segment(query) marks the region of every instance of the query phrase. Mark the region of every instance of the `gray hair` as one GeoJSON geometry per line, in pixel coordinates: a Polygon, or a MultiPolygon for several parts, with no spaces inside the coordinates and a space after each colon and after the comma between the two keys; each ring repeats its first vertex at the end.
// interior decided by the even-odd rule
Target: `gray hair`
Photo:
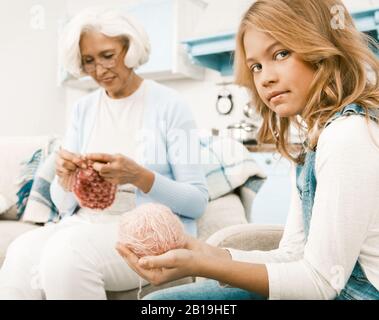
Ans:
{"type": "Polygon", "coordinates": [[[121,37],[129,44],[127,53],[124,62],[127,67],[135,69],[144,64],[148,61],[151,49],[149,39],[145,30],[133,17],[122,12],[121,9],[117,11],[113,9],[101,7],[92,7],[84,10],[72,18],[64,28],[59,41],[60,61],[64,69],[75,77],[80,77],[84,75],[82,67],[82,59],[79,44],[81,36],[85,31],[92,30],[97,31],[109,37],[121,37]]]}

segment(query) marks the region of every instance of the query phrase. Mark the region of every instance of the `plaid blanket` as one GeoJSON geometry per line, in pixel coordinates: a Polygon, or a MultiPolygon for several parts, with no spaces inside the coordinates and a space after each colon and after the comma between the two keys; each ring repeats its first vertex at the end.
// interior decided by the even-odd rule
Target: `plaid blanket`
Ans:
{"type": "Polygon", "coordinates": [[[257,193],[263,184],[266,178],[265,174],[257,164],[252,155],[242,143],[230,138],[209,137],[205,137],[200,140],[201,148],[201,160],[204,168],[208,186],[210,200],[214,200],[230,192],[239,187],[244,186],[257,193]]]}
{"type": "Polygon", "coordinates": [[[21,166],[20,174],[16,182],[19,187],[19,191],[17,193],[17,218],[26,221],[38,223],[55,222],[58,220],[58,211],[51,199],[50,194],[50,186],[55,174],[55,152],[58,148],[61,142],[60,138],[54,136],[49,138],[48,143],[42,148],[35,151],[29,160],[22,161],[21,166]]]}

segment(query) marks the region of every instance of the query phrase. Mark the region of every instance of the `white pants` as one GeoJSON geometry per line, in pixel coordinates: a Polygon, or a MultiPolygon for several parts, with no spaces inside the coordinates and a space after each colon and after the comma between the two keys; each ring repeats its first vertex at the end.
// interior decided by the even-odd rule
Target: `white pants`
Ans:
{"type": "MultiPolygon", "coordinates": [[[[65,218],[57,224],[43,227],[27,232],[19,237],[9,246],[5,260],[0,272],[0,299],[106,299],[106,291],[121,291],[139,288],[140,278],[128,265],[115,249],[117,238],[119,215],[99,214],[93,215],[80,214],[65,218]]],[[[147,285],[146,281],[142,279],[142,285],[147,285]]]]}

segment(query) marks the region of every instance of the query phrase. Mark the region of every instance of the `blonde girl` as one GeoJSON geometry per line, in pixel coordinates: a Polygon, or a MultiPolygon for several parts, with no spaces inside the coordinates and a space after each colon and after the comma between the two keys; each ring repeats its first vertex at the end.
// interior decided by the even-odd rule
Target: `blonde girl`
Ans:
{"type": "Polygon", "coordinates": [[[376,43],[357,30],[352,19],[341,0],[258,0],[251,6],[242,19],[238,33],[235,61],[236,82],[250,90],[258,112],[264,120],[259,134],[261,142],[274,143],[281,154],[294,163],[292,200],[283,236],[278,249],[270,251],[244,251],[226,248],[216,248],[189,237],[186,249],[170,251],[160,256],[137,259],[133,253],[118,245],[119,252],[126,257],[130,266],[150,282],[161,283],[189,275],[206,277],[213,280],[163,290],[147,295],[147,299],[379,299],[379,119],[379,61],[371,49],[377,49],[376,43]],[[300,153],[290,148],[289,131],[291,125],[299,129],[304,137],[304,146],[300,153]]]}

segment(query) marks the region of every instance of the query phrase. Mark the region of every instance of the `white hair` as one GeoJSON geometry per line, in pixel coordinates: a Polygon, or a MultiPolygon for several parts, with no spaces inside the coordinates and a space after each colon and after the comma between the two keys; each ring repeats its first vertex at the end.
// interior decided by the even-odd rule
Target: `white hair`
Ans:
{"type": "Polygon", "coordinates": [[[127,67],[135,69],[144,64],[148,61],[150,53],[150,43],[146,32],[142,26],[131,16],[123,13],[121,9],[117,11],[113,9],[101,7],[92,7],[84,10],[72,18],[64,28],[59,42],[60,50],[60,60],[63,68],[75,77],[81,77],[85,74],[82,68],[82,60],[79,43],[83,32],[93,30],[101,33],[109,37],[121,37],[127,39],[129,43],[128,50],[124,62],[127,67]]]}

